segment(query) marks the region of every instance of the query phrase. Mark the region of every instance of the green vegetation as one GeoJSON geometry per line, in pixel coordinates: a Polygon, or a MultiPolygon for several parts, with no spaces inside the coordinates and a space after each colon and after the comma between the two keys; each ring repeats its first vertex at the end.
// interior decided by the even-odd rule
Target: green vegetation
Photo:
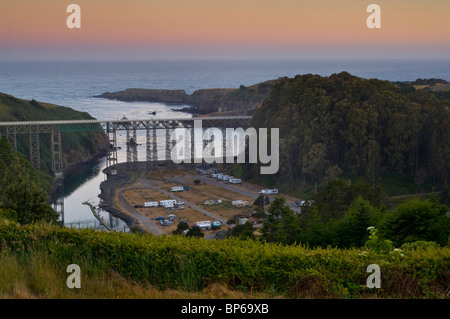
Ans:
{"type": "Polygon", "coordinates": [[[27,160],[25,160],[22,154],[14,152],[6,137],[2,136],[0,139],[0,215],[17,221],[22,224],[27,224],[37,222],[43,220],[49,222],[56,222],[58,215],[48,203],[48,197],[43,187],[43,183],[40,180],[39,175],[27,160]]]}
{"type": "MultiPolygon", "coordinates": [[[[29,298],[164,298],[163,291],[176,289],[169,296],[183,298],[195,296],[211,297],[211,287],[222,287],[230,296],[291,298],[445,298],[450,277],[449,218],[445,216],[446,208],[435,200],[407,200],[392,209],[383,208],[381,197],[362,181],[355,185],[335,182],[329,184],[339,195],[332,199],[341,202],[339,211],[327,202],[326,191],[317,195],[317,205],[304,209],[300,215],[295,215],[289,208],[282,197],[275,198],[268,208],[269,215],[265,218],[261,239],[256,238],[252,224],[237,225],[228,232],[226,240],[203,240],[203,232],[197,227],[192,227],[186,235],[156,236],[138,233],[107,233],[89,229],[77,230],[49,224],[54,221],[55,214],[45,203],[45,193],[38,186],[36,171],[20,154],[14,152],[4,136],[0,142],[3,183],[0,192],[0,297],[29,298]],[[67,276],[66,267],[71,264],[79,265],[82,272],[82,288],[71,290],[65,286],[67,276]],[[381,290],[366,287],[367,268],[371,264],[380,265],[383,281],[381,290]],[[17,177],[12,179],[11,172],[17,177]],[[319,208],[324,212],[322,217],[319,208]]],[[[180,224],[175,233],[181,233],[188,224],[180,224]]]]}
{"type": "Polygon", "coordinates": [[[341,194],[327,201],[322,199],[317,204],[310,207],[304,207],[301,214],[295,214],[285,203],[284,197],[277,197],[269,207],[269,214],[264,220],[262,231],[262,239],[266,241],[286,244],[301,243],[314,247],[326,247],[330,245],[334,247],[345,248],[353,248],[363,247],[369,236],[366,230],[370,227],[375,227],[380,230],[380,239],[391,241],[396,248],[404,244],[419,241],[433,242],[441,246],[448,245],[450,237],[450,219],[446,214],[448,210],[446,206],[439,204],[435,198],[420,200],[415,198],[406,200],[396,206],[389,209],[383,205],[375,206],[370,201],[365,199],[359,194],[355,193],[356,198],[349,202],[348,194],[341,194]],[[335,210],[333,206],[329,203],[340,203],[342,210],[335,210]]]}
{"type": "MultiPolygon", "coordinates": [[[[34,99],[30,101],[16,98],[6,94],[0,93],[0,122],[17,121],[64,120],[73,120],[94,119],[88,113],[76,111],[70,108],[35,101],[34,99]]],[[[108,141],[107,137],[102,131],[100,126],[96,125],[93,129],[96,132],[86,132],[78,131],[67,133],[62,132],[63,154],[64,166],[83,161],[91,158],[101,152],[105,152],[108,146],[108,141]]],[[[41,169],[46,175],[46,189],[50,188],[53,179],[49,175],[51,172],[51,143],[49,134],[40,134],[41,169]]],[[[29,135],[24,134],[22,135],[17,135],[17,143],[18,151],[28,157],[29,151],[29,135]]],[[[5,128],[0,128],[2,135],[6,133],[5,128]]]]}
{"type": "MultiPolygon", "coordinates": [[[[253,127],[280,128],[280,170],[275,176],[266,176],[269,180],[259,182],[295,190],[299,184],[306,188],[316,187],[321,190],[331,181],[339,177],[350,176],[353,180],[361,176],[372,186],[387,184],[386,190],[395,190],[388,178],[393,174],[399,178],[410,177],[406,182],[416,187],[404,187],[409,191],[430,191],[430,188],[440,189],[446,180],[450,179],[450,113],[448,109],[449,101],[437,98],[430,90],[420,90],[400,88],[392,83],[375,79],[365,80],[343,72],[326,77],[315,75],[299,75],[293,78],[281,78],[275,83],[262,105],[254,114],[253,127]]],[[[247,179],[257,180],[259,169],[256,165],[247,165],[246,170],[241,176],[247,179]]]]}
{"type": "MultiPolygon", "coordinates": [[[[233,290],[295,298],[444,298],[449,280],[450,249],[427,245],[419,245],[402,250],[392,250],[385,252],[368,247],[347,249],[321,248],[312,249],[299,245],[288,246],[249,240],[229,239],[214,241],[182,236],[155,236],[121,233],[108,233],[89,230],[77,230],[45,225],[34,225],[24,226],[2,219],[0,223],[1,252],[0,257],[0,296],[11,296],[22,290],[24,296],[73,298],[92,290],[93,283],[100,284],[99,288],[91,292],[90,298],[117,297],[140,297],[130,287],[124,295],[117,295],[125,284],[114,287],[120,277],[128,284],[137,283],[140,294],[145,297],[145,287],[151,286],[162,290],[171,288],[194,293],[212,285],[219,284],[233,290]],[[374,262],[382,268],[382,289],[370,289],[365,286],[368,275],[365,268],[374,262]],[[65,285],[67,276],[66,267],[71,264],[78,264],[81,269],[81,289],[68,289],[65,285]]],[[[376,241],[372,246],[380,246],[376,241]]]]}
{"type": "Polygon", "coordinates": [[[199,226],[195,225],[194,224],[188,231],[186,235],[188,237],[195,237],[199,238],[204,237],[204,234],[199,226]]]}
{"type": "MultiPolygon", "coordinates": [[[[450,190],[447,182],[450,175],[450,118],[445,99],[438,100],[430,91],[399,87],[385,81],[359,79],[344,72],[327,78],[310,75],[279,79],[254,117],[254,127],[279,127],[281,135],[280,148],[280,173],[261,182],[308,194],[312,201],[297,214],[290,209],[283,197],[275,197],[264,213],[262,195],[255,202],[257,216],[264,219],[260,235],[251,224],[236,225],[227,232],[225,240],[205,240],[199,227],[180,223],[171,236],[154,236],[138,233],[107,233],[87,229],[79,230],[53,225],[57,215],[48,205],[39,175],[20,153],[14,153],[5,136],[0,139],[0,297],[47,298],[127,298],[164,297],[161,292],[176,288],[181,297],[199,296],[209,287],[223,287],[239,298],[260,296],[297,298],[447,298],[450,279],[450,219],[447,215],[450,190]],[[82,273],[82,288],[72,290],[66,287],[67,267],[70,263],[80,265],[82,273]],[[380,265],[383,287],[376,289],[366,287],[367,267],[372,264],[380,265]],[[440,195],[425,195],[421,198],[391,198],[394,192],[411,193],[440,187],[440,195]],[[180,235],[188,228],[187,236],[180,235]]],[[[62,108],[0,95],[0,114],[7,120],[25,120],[51,109],[51,113],[65,112],[62,108]]],[[[246,179],[258,179],[256,165],[248,165],[241,168],[233,167],[231,171],[246,179]]],[[[236,93],[243,99],[254,89],[242,86],[236,93]]],[[[75,144],[82,148],[86,142],[102,140],[80,138],[75,144]]],[[[271,87],[260,87],[262,94],[271,87]]],[[[227,224],[237,224],[233,219],[227,224]]]]}
{"type": "Polygon", "coordinates": [[[262,102],[269,93],[272,86],[276,81],[274,80],[267,81],[252,85],[248,87],[244,86],[245,85],[240,85],[239,90],[235,90],[227,94],[227,98],[233,99],[248,100],[252,99],[253,100],[257,100],[262,102]]]}
{"type": "Polygon", "coordinates": [[[253,205],[261,207],[265,206],[270,204],[270,200],[269,196],[265,195],[261,195],[257,197],[254,202],[253,205]]]}
{"type": "Polygon", "coordinates": [[[245,224],[240,225],[236,225],[228,230],[226,236],[229,237],[238,238],[242,240],[251,239],[256,239],[256,238],[254,234],[254,229],[250,223],[246,222],[245,224]]]}

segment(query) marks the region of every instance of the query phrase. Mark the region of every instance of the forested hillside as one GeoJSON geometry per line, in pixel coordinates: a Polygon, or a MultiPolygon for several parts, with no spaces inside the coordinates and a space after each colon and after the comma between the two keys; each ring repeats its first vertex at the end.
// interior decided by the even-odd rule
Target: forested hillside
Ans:
{"type": "MultiPolygon", "coordinates": [[[[450,101],[446,99],[439,99],[429,90],[416,90],[411,86],[401,88],[389,82],[375,79],[365,80],[344,72],[326,77],[311,74],[280,78],[273,86],[270,93],[254,116],[253,127],[280,128],[280,171],[274,176],[269,176],[273,185],[294,185],[300,183],[315,185],[324,188],[328,182],[342,175],[364,178],[370,185],[375,186],[381,183],[383,174],[388,173],[400,177],[408,177],[418,185],[428,181],[437,189],[441,188],[450,177],[450,101]]],[[[245,172],[246,177],[256,176],[259,169],[252,167],[245,172]]]]}
{"type": "MultiPolygon", "coordinates": [[[[6,94],[0,93],[0,122],[19,121],[65,120],[70,120],[93,119],[87,112],[80,112],[67,107],[59,106],[46,103],[38,102],[34,100],[29,101],[17,98],[6,94]]],[[[99,126],[97,132],[79,132],[63,133],[62,138],[64,159],[64,163],[66,167],[71,164],[86,161],[100,153],[104,153],[108,148],[108,140],[106,135],[102,132],[99,126]]],[[[45,172],[51,172],[51,146],[49,134],[40,134],[41,169],[45,172]]],[[[29,135],[17,135],[18,147],[18,151],[28,156],[29,152],[29,135]]],[[[0,128],[1,135],[6,133],[6,128],[0,128]]]]}

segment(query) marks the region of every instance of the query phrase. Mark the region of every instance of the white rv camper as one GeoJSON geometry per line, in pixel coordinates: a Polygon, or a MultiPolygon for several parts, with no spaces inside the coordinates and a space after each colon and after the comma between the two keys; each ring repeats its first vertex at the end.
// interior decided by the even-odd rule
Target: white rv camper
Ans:
{"type": "Polygon", "coordinates": [[[196,223],[196,227],[197,225],[200,229],[205,230],[209,230],[211,227],[211,221],[200,221],[196,223]]]}
{"type": "Polygon", "coordinates": [[[179,192],[184,190],[185,189],[181,186],[174,186],[176,187],[171,187],[171,191],[174,192],[179,192]]]}
{"type": "Polygon", "coordinates": [[[265,189],[263,190],[262,190],[258,193],[261,194],[278,194],[278,189],[265,189]]]}
{"type": "Polygon", "coordinates": [[[175,200],[163,200],[159,202],[159,205],[166,208],[173,208],[176,204],[177,201],[175,200]]]}
{"type": "Polygon", "coordinates": [[[158,201],[154,201],[150,202],[144,202],[144,207],[158,207],[159,205],[158,201]]]}
{"type": "Polygon", "coordinates": [[[242,183],[241,179],[233,178],[231,180],[230,178],[228,182],[232,184],[240,184],[242,183]]]}

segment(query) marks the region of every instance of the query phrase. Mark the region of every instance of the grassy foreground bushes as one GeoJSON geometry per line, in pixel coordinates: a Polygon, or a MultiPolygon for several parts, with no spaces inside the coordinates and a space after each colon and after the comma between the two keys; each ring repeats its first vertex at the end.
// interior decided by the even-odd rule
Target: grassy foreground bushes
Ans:
{"type": "Polygon", "coordinates": [[[10,296],[17,287],[12,276],[20,276],[20,284],[40,297],[70,297],[78,292],[65,287],[67,278],[66,267],[70,264],[78,264],[81,269],[81,292],[89,287],[93,290],[91,297],[110,298],[115,276],[119,276],[122,287],[132,283],[140,283],[139,292],[128,293],[117,297],[137,297],[156,296],[147,294],[145,287],[154,287],[160,290],[175,289],[194,294],[206,287],[220,284],[231,289],[246,293],[263,293],[267,296],[281,296],[289,298],[445,298],[450,280],[450,248],[431,245],[415,245],[403,250],[380,253],[370,249],[311,249],[298,245],[287,246],[234,239],[219,241],[173,236],[169,237],[119,233],[109,233],[90,230],[77,230],[45,225],[33,225],[23,226],[7,220],[0,220],[0,296],[10,296]],[[366,270],[369,264],[378,264],[381,269],[381,289],[370,289],[365,286],[369,274],[366,270]],[[92,283],[110,283],[95,290],[92,283]]]}

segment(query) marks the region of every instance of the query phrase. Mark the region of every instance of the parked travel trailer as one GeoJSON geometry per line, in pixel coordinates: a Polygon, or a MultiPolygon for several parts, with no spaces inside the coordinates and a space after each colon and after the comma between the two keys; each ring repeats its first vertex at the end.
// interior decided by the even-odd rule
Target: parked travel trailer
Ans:
{"type": "Polygon", "coordinates": [[[230,178],[228,182],[234,184],[240,184],[242,183],[241,179],[233,178],[231,180],[230,178]]]}
{"type": "Polygon", "coordinates": [[[260,191],[259,190],[259,194],[278,194],[278,189],[265,189],[260,191]]]}
{"type": "Polygon", "coordinates": [[[158,207],[159,205],[158,201],[154,201],[150,202],[144,202],[144,207],[158,207]]]}
{"type": "Polygon", "coordinates": [[[196,171],[201,175],[206,175],[214,173],[216,173],[220,170],[218,168],[214,168],[208,165],[201,165],[196,167],[196,171]]]}
{"type": "Polygon", "coordinates": [[[210,200],[205,200],[204,203],[204,205],[211,205],[222,204],[222,200],[218,200],[208,199],[210,200]]]}
{"type": "Polygon", "coordinates": [[[196,227],[197,225],[200,229],[205,230],[209,230],[211,227],[211,221],[200,221],[196,223],[196,227]]]}
{"type": "Polygon", "coordinates": [[[175,187],[171,187],[171,191],[174,192],[179,192],[184,190],[185,189],[181,186],[177,186],[175,187]]]}
{"type": "Polygon", "coordinates": [[[166,208],[173,208],[176,204],[177,201],[175,200],[163,200],[159,202],[159,205],[166,208]]]}

